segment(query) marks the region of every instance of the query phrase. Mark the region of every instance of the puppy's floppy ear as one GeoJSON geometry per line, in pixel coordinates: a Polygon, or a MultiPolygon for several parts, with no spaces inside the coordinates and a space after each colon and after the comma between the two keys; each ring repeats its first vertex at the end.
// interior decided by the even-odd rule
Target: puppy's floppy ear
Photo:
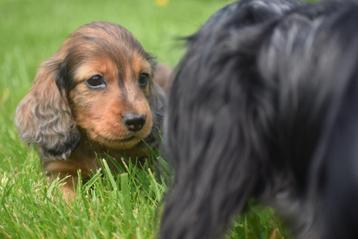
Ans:
{"type": "Polygon", "coordinates": [[[63,58],[56,55],[41,65],[37,73],[34,85],[30,91],[23,99],[17,107],[15,121],[21,137],[26,143],[38,145],[42,154],[45,159],[66,159],[79,142],[80,134],[72,117],[72,113],[67,100],[64,84],[69,79],[64,79],[66,70],[64,70],[63,58]]]}
{"type": "Polygon", "coordinates": [[[170,67],[164,64],[157,64],[155,67],[153,81],[157,83],[164,91],[167,95],[168,94],[172,83],[172,76],[171,78],[172,71],[170,67]]]}
{"type": "MultiPolygon", "coordinates": [[[[167,91],[169,89],[169,73],[165,72],[161,72],[157,75],[158,71],[157,68],[154,72],[152,89],[152,93],[150,94],[149,101],[150,106],[153,117],[153,122],[154,124],[150,136],[146,139],[147,143],[148,143],[154,147],[158,147],[160,142],[160,138],[161,132],[163,126],[163,122],[166,105],[167,95],[167,91]],[[163,87],[168,87],[167,89],[163,87]]],[[[166,68],[165,71],[170,69],[166,68]]],[[[167,67],[164,64],[163,67],[167,67]]]]}

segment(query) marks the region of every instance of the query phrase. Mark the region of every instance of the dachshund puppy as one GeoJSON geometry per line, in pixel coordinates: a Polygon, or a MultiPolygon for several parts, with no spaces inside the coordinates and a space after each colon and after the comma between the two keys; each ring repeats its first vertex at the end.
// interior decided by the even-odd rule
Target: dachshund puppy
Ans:
{"type": "Polygon", "coordinates": [[[358,114],[357,110],[358,94],[358,4],[350,1],[321,3],[314,5],[302,5],[291,1],[261,0],[243,0],[226,7],[213,16],[195,35],[189,38],[188,51],[177,68],[170,94],[165,133],[166,154],[175,172],[174,180],[166,197],[159,238],[181,239],[222,238],[235,213],[244,213],[250,199],[262,202],[275,207],[284,218],[298,238],[342,238],[349,239],[358,238],[358,151],[358,114]]]}
{"type": "MultiPolygon", "coordinates": [[[[81,27],[71,34],[60,49],[48,60],[43,63],[38,70],[35,82],[31,90],[18,105],[16,113],[16,125],[23,140],[28,143],[36,145],[40,151],[46,173],[51,177],[67,177],[66,183],[63,189],[65,198],[71,199],[74,195],[73,183],[79,169],[83,177],[90,177],[92,172],[99,168],[96,158],[103,155],[110,155],[115,158],[128,157],[146,157],[150,150],[150,146],[158,147],[158,135],[162,121],[165,99],[164,92],[156,82],[155,75],[156,65],[152,58],[143,48],[130,32],[121,26],[105,22],[95,22],[81,27]]],[[[165,87],[165,81],[160,79],[161,83],[165,87]]],[[[161,79],[167,75],[160,74],[161,79]]]]}

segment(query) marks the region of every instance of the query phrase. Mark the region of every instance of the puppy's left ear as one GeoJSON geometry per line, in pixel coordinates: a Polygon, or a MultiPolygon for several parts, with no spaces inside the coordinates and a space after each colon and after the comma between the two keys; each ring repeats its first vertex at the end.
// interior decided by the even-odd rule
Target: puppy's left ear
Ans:
{"type": "Polygon", "coordinates": [[[171,69],[167,66],[162,64],[158,64],[154,66],[153,82],[149,99],[148,99],[153,117],[153,122],[154,124],[150,136],[146,140],[148,144],[155,148],[159,146],[160,141],[160,137],[163,126],[165,110],[166,109],[167,97],[170,88],[171,82],[170,78],[171,76],[171,69]]]}
{"type": "Polygon", "coordinates": [[[169,94],[169,92],[172,82],[172,76],[171,78],[172,71],[170,67],[164,64],[157,64],[155,67],[153,81],[157,83],[163,90],[166,94],[169,94]]]}
{"type": "Polygon", "coordinates": [[[149,102],[150,106],[153,116],[153,120],[154,124],[153,129],[153,133],[158,136],[163,126],[163,122],[165,111],[167,101],[167,97],[169,89],[169,78],[170,72],[167,79],[166,77],[165,79],[165,75],[157,76],[154,75],[153,81],[152,92],[149,98],[149,102]]]}
{"type": "Polygon", "coordinates": [[[21,137],[26,143],[38,145],[44,159],[66,159],[77,145],[80,138],[80,134],[73,119],[67,98],[66,91],[66,83],[70,79],[64,79],[66,71],[62,59],[55,55],[49,60],[43,63],[38,70],[35,82],[31,90],[23,99],[18,106],[16,112],[15,121],[21,137]]]}

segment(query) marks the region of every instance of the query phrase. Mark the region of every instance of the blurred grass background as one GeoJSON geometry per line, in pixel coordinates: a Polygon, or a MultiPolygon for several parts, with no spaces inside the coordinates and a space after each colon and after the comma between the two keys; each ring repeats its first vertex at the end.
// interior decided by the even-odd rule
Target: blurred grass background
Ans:
{"type": "MultiPolygon", "coordinates": [[[[145,49],[157,57],[158,61],[175,66],[184,50],[177,38],[191,34],[216,10],[228,2],[223,0],[103,0],[99,1],[91,0],[0,0],[0,238],[154,238],[160,213],[160,205],[166,186],[161,180],[154,176],[151,165],[147,164],[139,168],[132,162],[125,163],[119,175],[112,175],[108,170],[104,170],[104,177],[97,175],[84,185],[78,188],[78,198],[71,206],[64,203],[58,193],[58,187],[61,182],[56,181],[50,184],[46,180],[41,171],[40,161],[36,152],[20,142],[13,121],[16,106],[19,101],[30,88],[38,65],[53,54],[59,47],[67,35],[83,24],[98,20],[103,20],[118,23],[130,30],[143,45],[145,49]]],[[[280,223],[273,217],[270,210],[254,206],[250,213],[235,222],[233,231],[227,238],[265,238],[276,239],[283,238],[280,223]]]]}

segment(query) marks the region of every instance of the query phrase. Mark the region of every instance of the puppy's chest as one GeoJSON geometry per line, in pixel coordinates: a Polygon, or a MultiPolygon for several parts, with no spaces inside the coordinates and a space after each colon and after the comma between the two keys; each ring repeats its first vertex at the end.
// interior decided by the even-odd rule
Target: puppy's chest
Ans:
{"type": "Polygon", "coordinates": [[[150,148],[143,145],[139,145],[132,148],[124,150],[113,150],[111,149],[93,146],[87,146],[81,147],[74,152],[68,160],[76,162],[81,165],[85,166],[91,170],[95,170],[101,168],[104,159],[111,168],[115,168],[119,164],[127,162],[133,160],[138,161],[138,160],[142,161],[149,157],[151,152],[150,153],[150,148]]]}

